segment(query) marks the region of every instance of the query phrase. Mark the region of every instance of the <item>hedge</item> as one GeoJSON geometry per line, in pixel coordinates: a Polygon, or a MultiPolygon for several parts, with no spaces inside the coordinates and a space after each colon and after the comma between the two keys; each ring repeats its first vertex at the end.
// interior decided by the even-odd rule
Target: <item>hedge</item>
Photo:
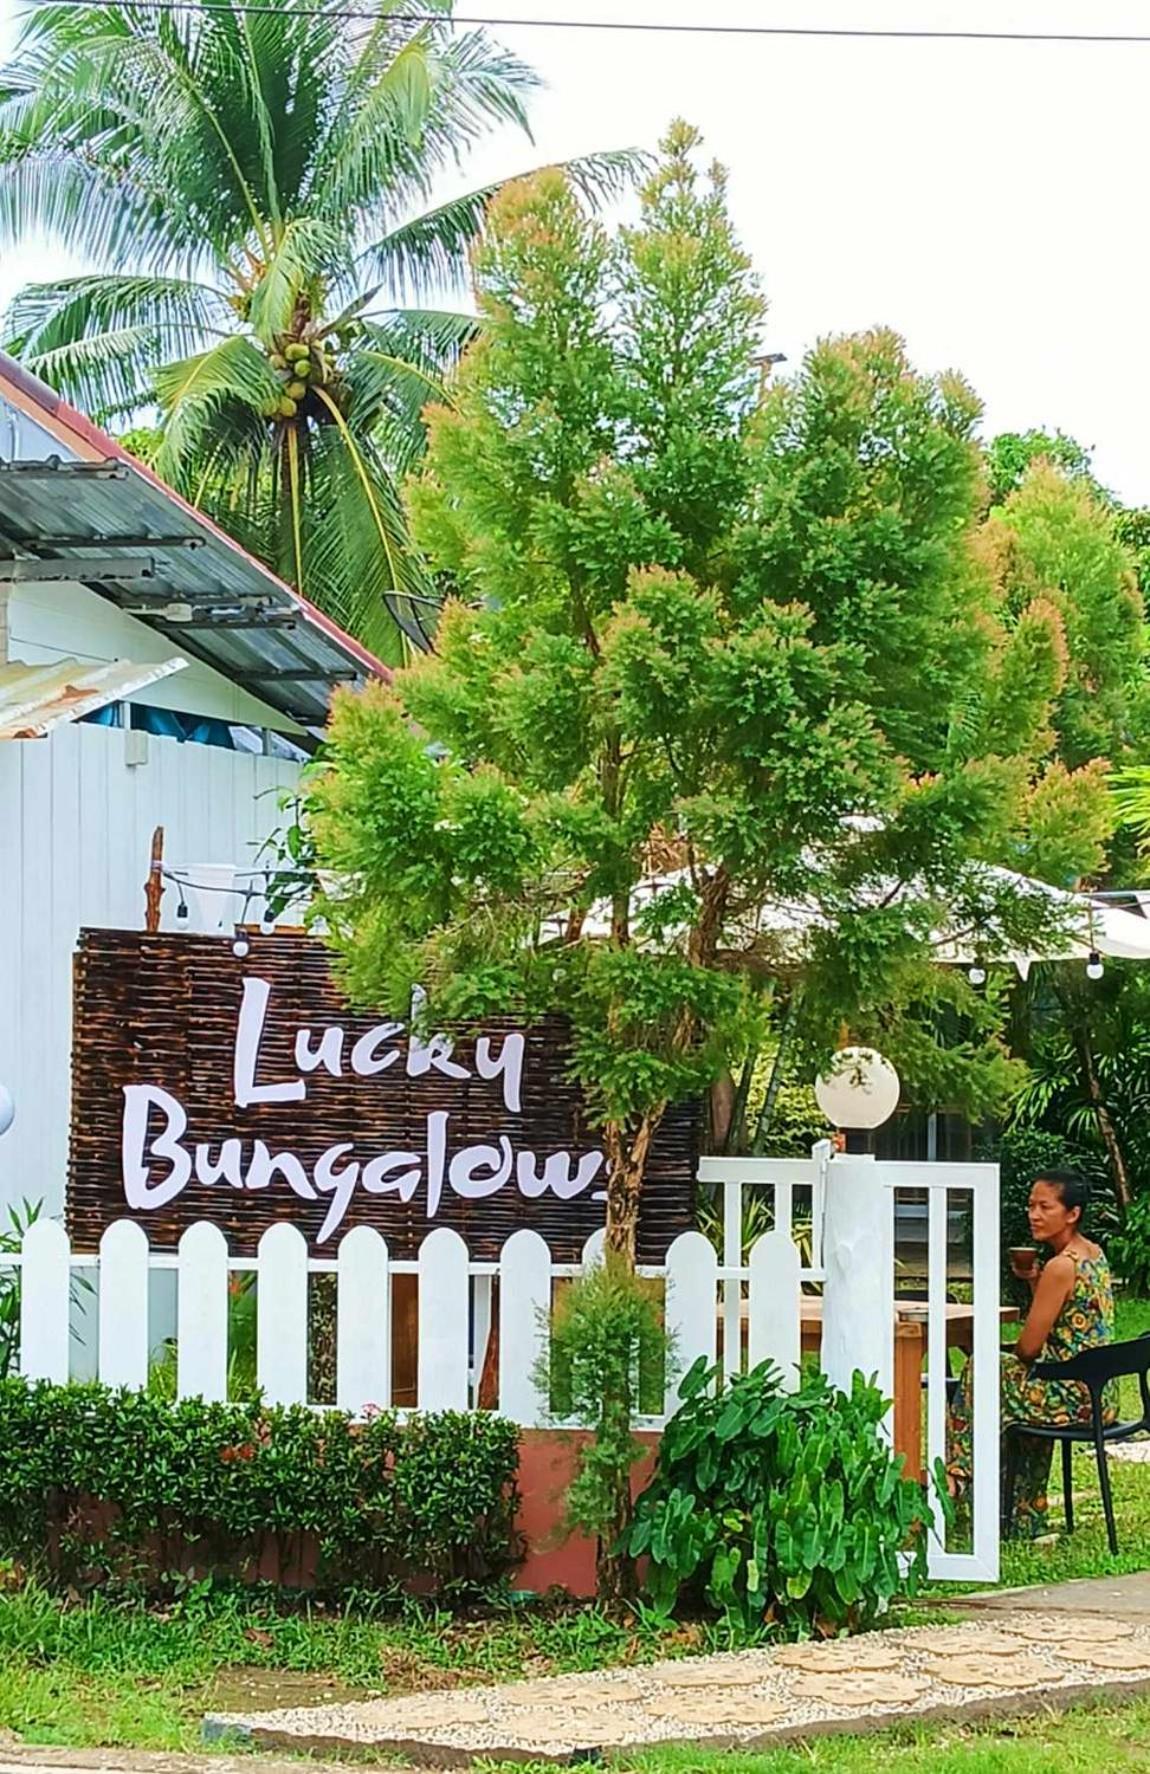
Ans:
{"type": "Polygon", "coordinates": [[[402,1422],[391,1411],[356,1420],[338,1412],[192,1399],[175,1402],[94,1384],[56,1385],[11,1379],[0,1382],[0,1554],[46,1559],[62,1580],[86,1585],[120,1578],[156,1590],[189,1573],[289,1577],[326,1589],[415,1587],[445,1592],[488,1585],[514,1564],[518,1431],[511,1422],[485,1413],[419,1413],[402,1422]]]}

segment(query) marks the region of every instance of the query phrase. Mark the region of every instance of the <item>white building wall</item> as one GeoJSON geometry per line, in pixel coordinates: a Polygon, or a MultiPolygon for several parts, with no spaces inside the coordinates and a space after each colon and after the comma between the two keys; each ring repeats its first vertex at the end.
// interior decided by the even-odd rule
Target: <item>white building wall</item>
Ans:
{"type": "MultiPolygon", "coordinates": [[[[39,664],[71,658],[97,662],[159,663],[183,652],[178,631],[170,637],[154,631],[84,585],[68,582],[51,584],[21,584],[13,588],[9,603],[10,652],[12,659],[39,664]]],[[[297,724],[205,664],[189,657],[188,665],[178,673],[143,690],[131,700],[236,724],[264,727],[290,734],[302,731],[297,724]]]]}
{"type": "MultiPolygon", "coordinates": [[[[0,1140],[0,1217],[7,1218],[4,1203],[42,1199],[46,1212],[59,1212],[63,1201],[70,1097],[71,959],[81,925],[141,929],[153,828],[165,826],[165,862],[174,868],[212,862],[253,868],[259,844],[284,821],[278,798],[298,780],[298,767],[273,758],[148,736],[145,763],[126,763],[124,730],[77,723],[59,728],[48,739],[0,743],[0,1080],[13,1092],[16,1122],[0,1140]]],[[[178,895],[169,887],[162,902],[164,928],[195,928],[174,921],[178,895]]]]}

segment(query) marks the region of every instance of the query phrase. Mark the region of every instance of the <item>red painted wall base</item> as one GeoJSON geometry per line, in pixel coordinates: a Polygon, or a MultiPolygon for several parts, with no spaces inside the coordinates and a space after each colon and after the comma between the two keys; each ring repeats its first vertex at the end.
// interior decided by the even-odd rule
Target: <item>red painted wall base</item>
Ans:
{"type": "MultiPolygon", "coordinates": [[[[578,1447],[589,1439],[586,1432],[559,1432],[548,1430],[523,1430],[520,1441],[519,1486],[522,1499],[518,1523],[527,1548],[525,1560],[513,1578],[516,1588],[541,1593],[558,1586],[581,1598],[595,1594],[596,1542],[583,1535],[574,1534],[564,1537],[561,1529],[563,1493],[572,1479],[578,1447]]],[[[659,1434],[650,1432],[636,1435],[651,1451],[632,1468],[632,1493],[637,1496],[650,1480],[659,1434]]]]}

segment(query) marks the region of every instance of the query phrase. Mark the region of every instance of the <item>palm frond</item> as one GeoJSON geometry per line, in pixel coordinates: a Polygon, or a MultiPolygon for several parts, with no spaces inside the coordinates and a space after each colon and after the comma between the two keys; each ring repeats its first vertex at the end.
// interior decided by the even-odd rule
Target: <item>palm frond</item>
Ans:
{"type": "Polygon", "coordinates": [[[39,353],[122,328],[152,329],[156,344],[155,358],[189,353],[203,345],[208,334],[226,328],[230,315],[222,295],[210,286],[181,278],[167,277],[85,274],[52,282],[27,285],[11,300],[4,314],[5,324],[23,336],[26,350],[39,353]]]}
{"type": "Polygon", "coordinates": [[[331,428],[313,451],[311,498],[318,519],[311,528],[306,568],[310,593],[334,618],[362,637],[388,663],[402,663],[399,629],[416,648],[424,648],[435,625],[434,594],[412,553],[395,484],[372,444],[331,428]]]}
{"type": "Polygon", "coordinates": [[[418,311],[398,312],[366,324],[345,369],[356,433],[369,432],[388,441],[387,458],[396,472],[407,472],[419,459],[425,444],[423,413],[428,403],[448,400],[450,376],[467,341],[475,334],[475,322],[468,316],[423,314],[418,311]]]}
{"type": "Polygon", "coordinates": [[[603,151],[570,159],[558,164],[590,208],[595,211],[622,198],[649,172],[654,158],[644,151],[636,149],[603,151]]]}
{"type": "Polygon", "coordinates": [[[130,418],[152,403],[154,396],[151,379],[153,334],[149,328],[123,328],[37,352],[27,350],[22,340],[11,341],[5,346],[35,375],[100,423],[130,418]]]}
{"type": "MultiPolygon", "coordinates": [[[[467,278],[470,250],[483,234],[488,206],[502,185],[491,183],[403,222],[360,252],[359,263],[366,277],[404,298],[424,299],[431,295],[459,288],[467,278]]],[[[562,164],[562,169],[590,208],[597,209],[620,198],[643,174],[648,158],[637,151],[622,150],[581,157],[562,164]]],[[[545,169],[536,168],[520,176],[528,178],[545,169]]]]}
{"type": "Polygon", "coordinates": [[[438,95],[439,128],[451,138],[457,157],[461,148],[485,133],[492,124],[513,124],[530,137],[525,98],[541,84],[540,78],[528,64],[492,40],[483,30],[461,32],[445,45],[442,55],[438,95]]]}
{"type": "Polygon", "coordinates": [[[419,300],[461,287],[466,278],[470,250],[483,233],[487,207],[499,186],[487,186],[452,200],[397,226],[359,254],[359,263],[365,276],[397,298],[419,300]]]}
{"type": "Polygon", "coordinates": [[[232,337],[193,357],[158,368],[154,380],[156,397],[164,416],[163,439],[157,458],[158,471],[183,489],[193,469],[196,453],[208,454],[203,448],[205,436],[225,407],[235,406],[257,417],[283,393],[265,355],[245,337],[232,337]]]}
{"type": "Polygon", "coordinates": [[[325,221],[306,216],[291,220],[284,226],[251,299],[249,319],[254,331],[265,345],[291,327],[299,297],[307,285],[320,278],[343,251],[344,243],[337,229],[325,221]]]}
{"type": "Polygon", "coordinates": [[[477,335],[480,327],[476,316],[465,312],[419,308],[388,309],[365,316],[365,337],[379,343],[381,348],[406,357],[445,376],[457,365],[464,351],[477,335]]]}
{"type": "Polygon", "coordinates": [[[14,158],[5,153],[6,143],[0,137],[0,250],[15,251],[30,237],[38,236],[61,242],[69,252],[115,271],[162,263],[170,270],[187,265],[186,243],[147,191],[132,183],[131,177],[121,178],[58,153],[22,152],[14,158]]]}
{"type": "Polygon", "coordinates": [[[313,163],[310,194],[327,214],[347,219],[388,200],[387,194],[397,179],[406,179],[419,162],[420,144],[432,102],[432,74],[425,37],[421,35],[405,43],[368,86],[355,85],[356,101],[333,123],[313,163]]]}

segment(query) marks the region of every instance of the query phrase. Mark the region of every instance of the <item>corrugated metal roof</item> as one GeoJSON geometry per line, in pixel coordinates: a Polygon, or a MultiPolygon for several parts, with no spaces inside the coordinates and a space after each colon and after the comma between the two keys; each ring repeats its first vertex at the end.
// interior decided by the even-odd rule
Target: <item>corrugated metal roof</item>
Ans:
{"type": "Polygon", "coordinates": [[[178,671],[188,664],[184,658],[174,657],[160,663],[142,664],[120,661],[109,664],[71,659],[44,664],[14,662],[0,666],[0,741],[43,738],[56,726],[78,719],[178,671]]]}
{"type": "Polygon", "coordinates": [[[34,460],[0,461],[0,541],[52,565],[57,578],[61,561],[76,567],[68,576],[90,587],[291,719],[317,731],[324,724],[333,687],[391,675],[379,660],[38,380],[0,352],[0,395],[34,416],[60,441],[60,451],[34,460]],[[100,578],[84,571],[84,552],[100,557],[100,578]],[[108,569],[122,562],[122,578],[108,569]]]}

